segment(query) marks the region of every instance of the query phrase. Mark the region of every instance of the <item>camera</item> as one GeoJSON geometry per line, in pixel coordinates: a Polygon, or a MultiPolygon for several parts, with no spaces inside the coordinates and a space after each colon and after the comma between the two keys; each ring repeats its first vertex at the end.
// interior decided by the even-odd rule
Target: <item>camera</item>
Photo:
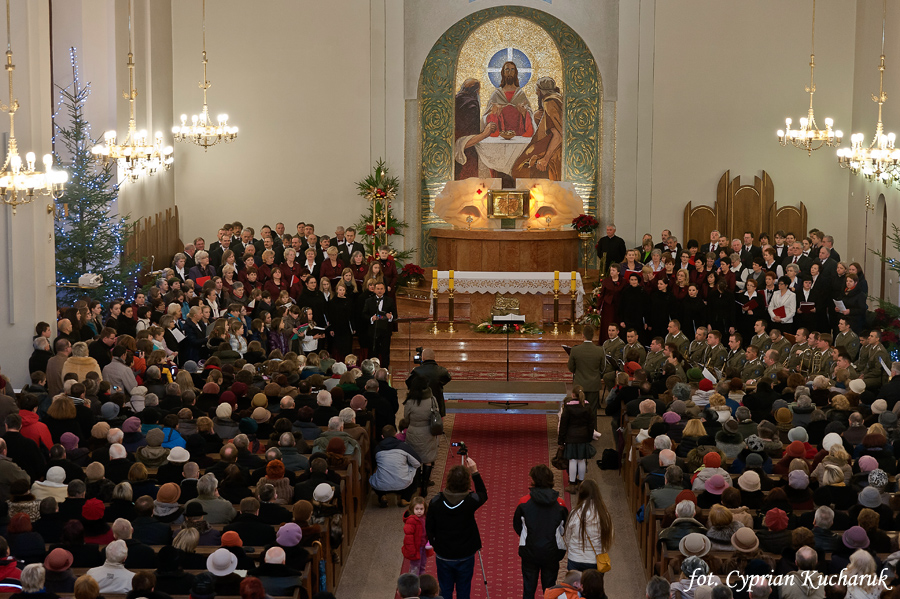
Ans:
{"type": "Polygon", "coordinates": [[[423,347],[416,347],[415,349],[415,353],[413,359],[413,363],[418,365],[423,363],[422,362],[422,355],[423,347]]]}
{"type": "Polygon", "coordinates": [[[464,456],[468,455],[468,450],[465,442],[460,441],[458,442],[451,442],[451,447],[457,448],[457,455],[464,456]]]}

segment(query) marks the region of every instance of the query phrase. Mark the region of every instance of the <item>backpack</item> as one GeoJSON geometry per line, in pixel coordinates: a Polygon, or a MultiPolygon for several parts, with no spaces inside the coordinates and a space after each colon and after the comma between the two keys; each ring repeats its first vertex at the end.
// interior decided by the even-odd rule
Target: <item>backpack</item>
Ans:
{"type": "Polygon", "coordinates": [[[620,461],[619,452],[614,449],[605,449],[602,454],[601,460],[599,460],[599,466],[601,470],[618,470],[620,467],[620,461]]]}

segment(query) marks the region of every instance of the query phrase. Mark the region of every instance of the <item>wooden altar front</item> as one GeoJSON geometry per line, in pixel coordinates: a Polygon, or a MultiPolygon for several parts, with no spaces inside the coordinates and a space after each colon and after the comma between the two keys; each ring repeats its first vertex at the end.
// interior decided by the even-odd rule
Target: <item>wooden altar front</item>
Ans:
{"type": "Polygon", "coordinates": [[[430,235],[435,239],[437,247],[437,269],[442,270],[507,272],[560,271],[566,273],[577,269],[580,250],[580,243],[576,230],[486,230],[440,229],[430,229],[430,235]]]}

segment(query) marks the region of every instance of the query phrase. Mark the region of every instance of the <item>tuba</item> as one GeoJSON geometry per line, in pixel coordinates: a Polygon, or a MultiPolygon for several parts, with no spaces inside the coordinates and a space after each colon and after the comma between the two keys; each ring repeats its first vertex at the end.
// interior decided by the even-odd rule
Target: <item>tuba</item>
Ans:
{"type": "Polygon", "coordinates": [[[810,374],[816,373],[821,366],[822,358],[824,353],[814,352],[813,353],[811,360],[810,374]]]}

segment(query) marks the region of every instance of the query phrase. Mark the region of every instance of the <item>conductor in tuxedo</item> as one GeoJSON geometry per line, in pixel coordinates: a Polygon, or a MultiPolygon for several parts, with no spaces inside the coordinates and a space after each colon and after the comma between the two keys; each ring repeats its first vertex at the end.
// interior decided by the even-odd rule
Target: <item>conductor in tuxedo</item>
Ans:
{"type": "Polygon", "coordinates": [[[383,368],[388,368],[390,360],[390,349],[392,330],[391,324],[396,317],[397,310],[395,300],[390,296],[386,294],[386,288],[384,282],[378,282],[375,286],[375,295],[368,298],[364,306],[364,316],[369,320],[370,328],[371,351],[373,356],[378,357],[383,368]]]}
{"type": "Polygon", "coordinates": [[[582,387],[592,415],[592,423],[595,430],[597,415],[600,399],[600,390],[603,383],[603,375],[607,365],[605,349],[593,343],[594,330],[592,326],[586,324],[583,329],[584,342],[571,348],[568,363],[568,370],[573,373],[573,385],[582,387]]]}

